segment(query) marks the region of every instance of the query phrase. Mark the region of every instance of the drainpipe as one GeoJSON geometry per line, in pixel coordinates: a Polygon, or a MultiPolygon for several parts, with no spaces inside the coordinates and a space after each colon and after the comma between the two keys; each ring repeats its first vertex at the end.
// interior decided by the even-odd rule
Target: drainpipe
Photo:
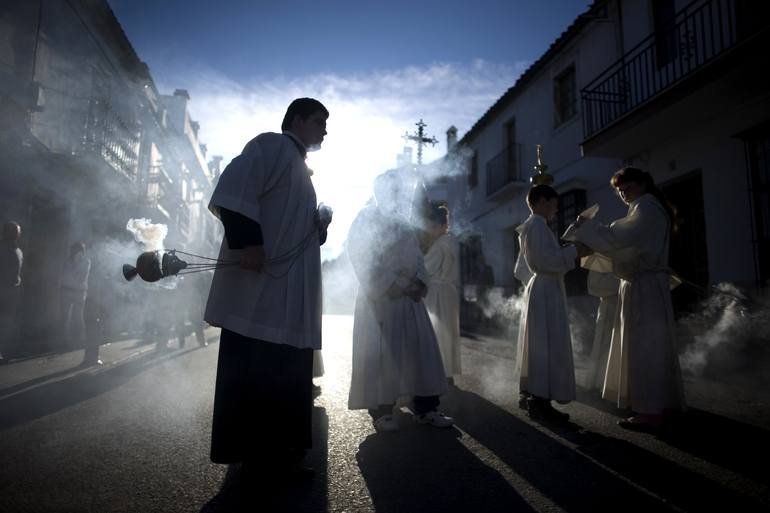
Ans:
{"type": "Polygon", "coordinates": [[[752,254],[754,266],[755,280],[755,285],[758,290],[762,287],[758,258],[759,246],[758,236],[755,223],[756,212],[753,199],[754,186],[752,169],[751,146],[750,142],[744,138],[744,154],[746,158],[746,173],[749,211],[750,226],[752,242],[752,254]]]}

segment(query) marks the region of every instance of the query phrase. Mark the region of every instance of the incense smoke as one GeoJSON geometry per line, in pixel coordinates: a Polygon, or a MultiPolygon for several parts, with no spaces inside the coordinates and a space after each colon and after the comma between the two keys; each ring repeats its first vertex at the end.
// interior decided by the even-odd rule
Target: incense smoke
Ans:
{"type": "Polygon", "coordinates": [[[729,373],[752,366],[752,358],[757,351],[766,351],[770,330],[770,309],[766,303],[766,298],[758,297],[752,298],[732,284],[722,283],[714,287],[714,293],[702,302],[698,311],[680,320],[678,324],[680,344],[687,344],[680,356],[680,364],[684,371],[695,376],[714,374],[723,377],[729,373]]]}
{"type": "Polygon", "coordinates": [[[142,218],[137,219],[130,219],[126,225],[126,229],[133,234],[136,241],[144,245],[146,251],[154,251],[164,249],[163,242],[168,232],[168,227],[164,224],[153,224],[150,219],[142,218]]]}

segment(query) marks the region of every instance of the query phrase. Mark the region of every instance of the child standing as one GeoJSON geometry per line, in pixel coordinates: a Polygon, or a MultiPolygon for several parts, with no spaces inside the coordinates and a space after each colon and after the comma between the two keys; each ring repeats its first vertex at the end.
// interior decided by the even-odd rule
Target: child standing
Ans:
{"type": "Polygon", "coordinates": [[[529,395],[528,407],[530,417],[540,420],[563,422],[569,420],[569,415],[552,408],[551,399],[561,403],[567,403],[575,398],[575,383],[572,350],[564,286],[564,274],[575,267],[577,258],[588,254],[590,250],[582,245],[569,245],[562,248],[547,223],[554,218],[558,210],[558,193],[548,185],[536,185],[528,193],[527,202],[532,214],[518,229],[521,250],[516,266],[516,277],[526,279],[525,300],[519,329],[517,366],[520,378],[520,393],[529,395]]]}

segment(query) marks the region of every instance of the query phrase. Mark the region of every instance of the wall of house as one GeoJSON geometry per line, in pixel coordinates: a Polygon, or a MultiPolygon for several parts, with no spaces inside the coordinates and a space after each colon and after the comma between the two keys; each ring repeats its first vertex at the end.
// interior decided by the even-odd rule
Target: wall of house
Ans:
{"type": "Polygon", "coordinates": [[[665,184],[699,170],[702,176],[709,272],[710,283],[731,282],[744,286],[753,286],[755,278],[752,216],[747,178],[744,142],[734,135],[752,126],[739,111],[728,116],[720,117],[705,125],[694,126],[680,136],[647,148],[638,153],[637,163],[652,172],[657,182],[665,184]]]}
{"type": "MultiPolygon", "coordinates": [[[[480,235],[486,260],[494,269],[496,285],[507,287],[515,285],[513,270],[515,263],[515,228],[529,216],[525,199],[536,158],[536,145],[542,144],[544,148],[544,161],[549,167],[547,171],[555,177],[555,187],[560,193],[577,187],[586,190],[588,205],[597,202],[602,204],[600,218],[611,220],[624,214],[626,210],[609,187],[609,178],[622,162],[618,159],[582,158],[580,150],[583,134],[579,95],[581,87],[618,58],[616,26],[607,19],[595,20],[548,62],[518,95],[507,105],[474,137],[469,146],[477,152],[479,172],[478,186],[470,190],[465,211],[473,233],[480,235]],[[487,197],[486,164],[506,148],[506,125],[515,118],[515,138],[519,149],[518,162],[523,182],[511,198],[499,204],[487,197]],[[577,112],[575,116],[556,126],[554,99],[554,79],[571,66],[575,67],[577,112]]],[[[614,16],[614,7],[610,4],[608,15],[614,16]]]]}

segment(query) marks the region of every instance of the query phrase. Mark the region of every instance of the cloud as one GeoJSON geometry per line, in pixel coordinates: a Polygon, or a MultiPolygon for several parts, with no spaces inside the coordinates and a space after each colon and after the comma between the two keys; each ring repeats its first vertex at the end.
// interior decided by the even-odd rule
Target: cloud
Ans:
{"type": "Polygon", "coordinates": [[[511,86],[528,63],[522,62],[512,65],[476,60],[468,63],[436,63],[429,66],[409,66],[399,69],[346,74],[324,73],[305,77],[260,79],[248,84],[238,83],[211,71],[197,69],[188,76],[174,73],[174,84],[159,83],[161,90],[169,91],[179,87],[186,88],[191,94],[190,112],[193,118],[200,122],[200,140],[208,145],[209,155],[222,155],[226,163],[239,153],[247,141],[259,133],[278,130],[286,107],[293,98],[305,96],[314,97],[322,101],[330,111],[328,134],[322,150],[309,156],[308,165],[315,171],[314,180],[319,200],[331,206],[336,211],[327,244],[323,248],[324,258],[332,258],[339,254],[354,216],[370,197],[373,177],[396,165],[396,156],[402,152],[405,142],[402,138],[405,132],[414,132],[416,121],[423,119],[427,125],[426,134],[439,140],[438,144],[425,150],[424,161],[429,162],[445,155],[445,130],[454,124],[461,135],[511,86]]]}

